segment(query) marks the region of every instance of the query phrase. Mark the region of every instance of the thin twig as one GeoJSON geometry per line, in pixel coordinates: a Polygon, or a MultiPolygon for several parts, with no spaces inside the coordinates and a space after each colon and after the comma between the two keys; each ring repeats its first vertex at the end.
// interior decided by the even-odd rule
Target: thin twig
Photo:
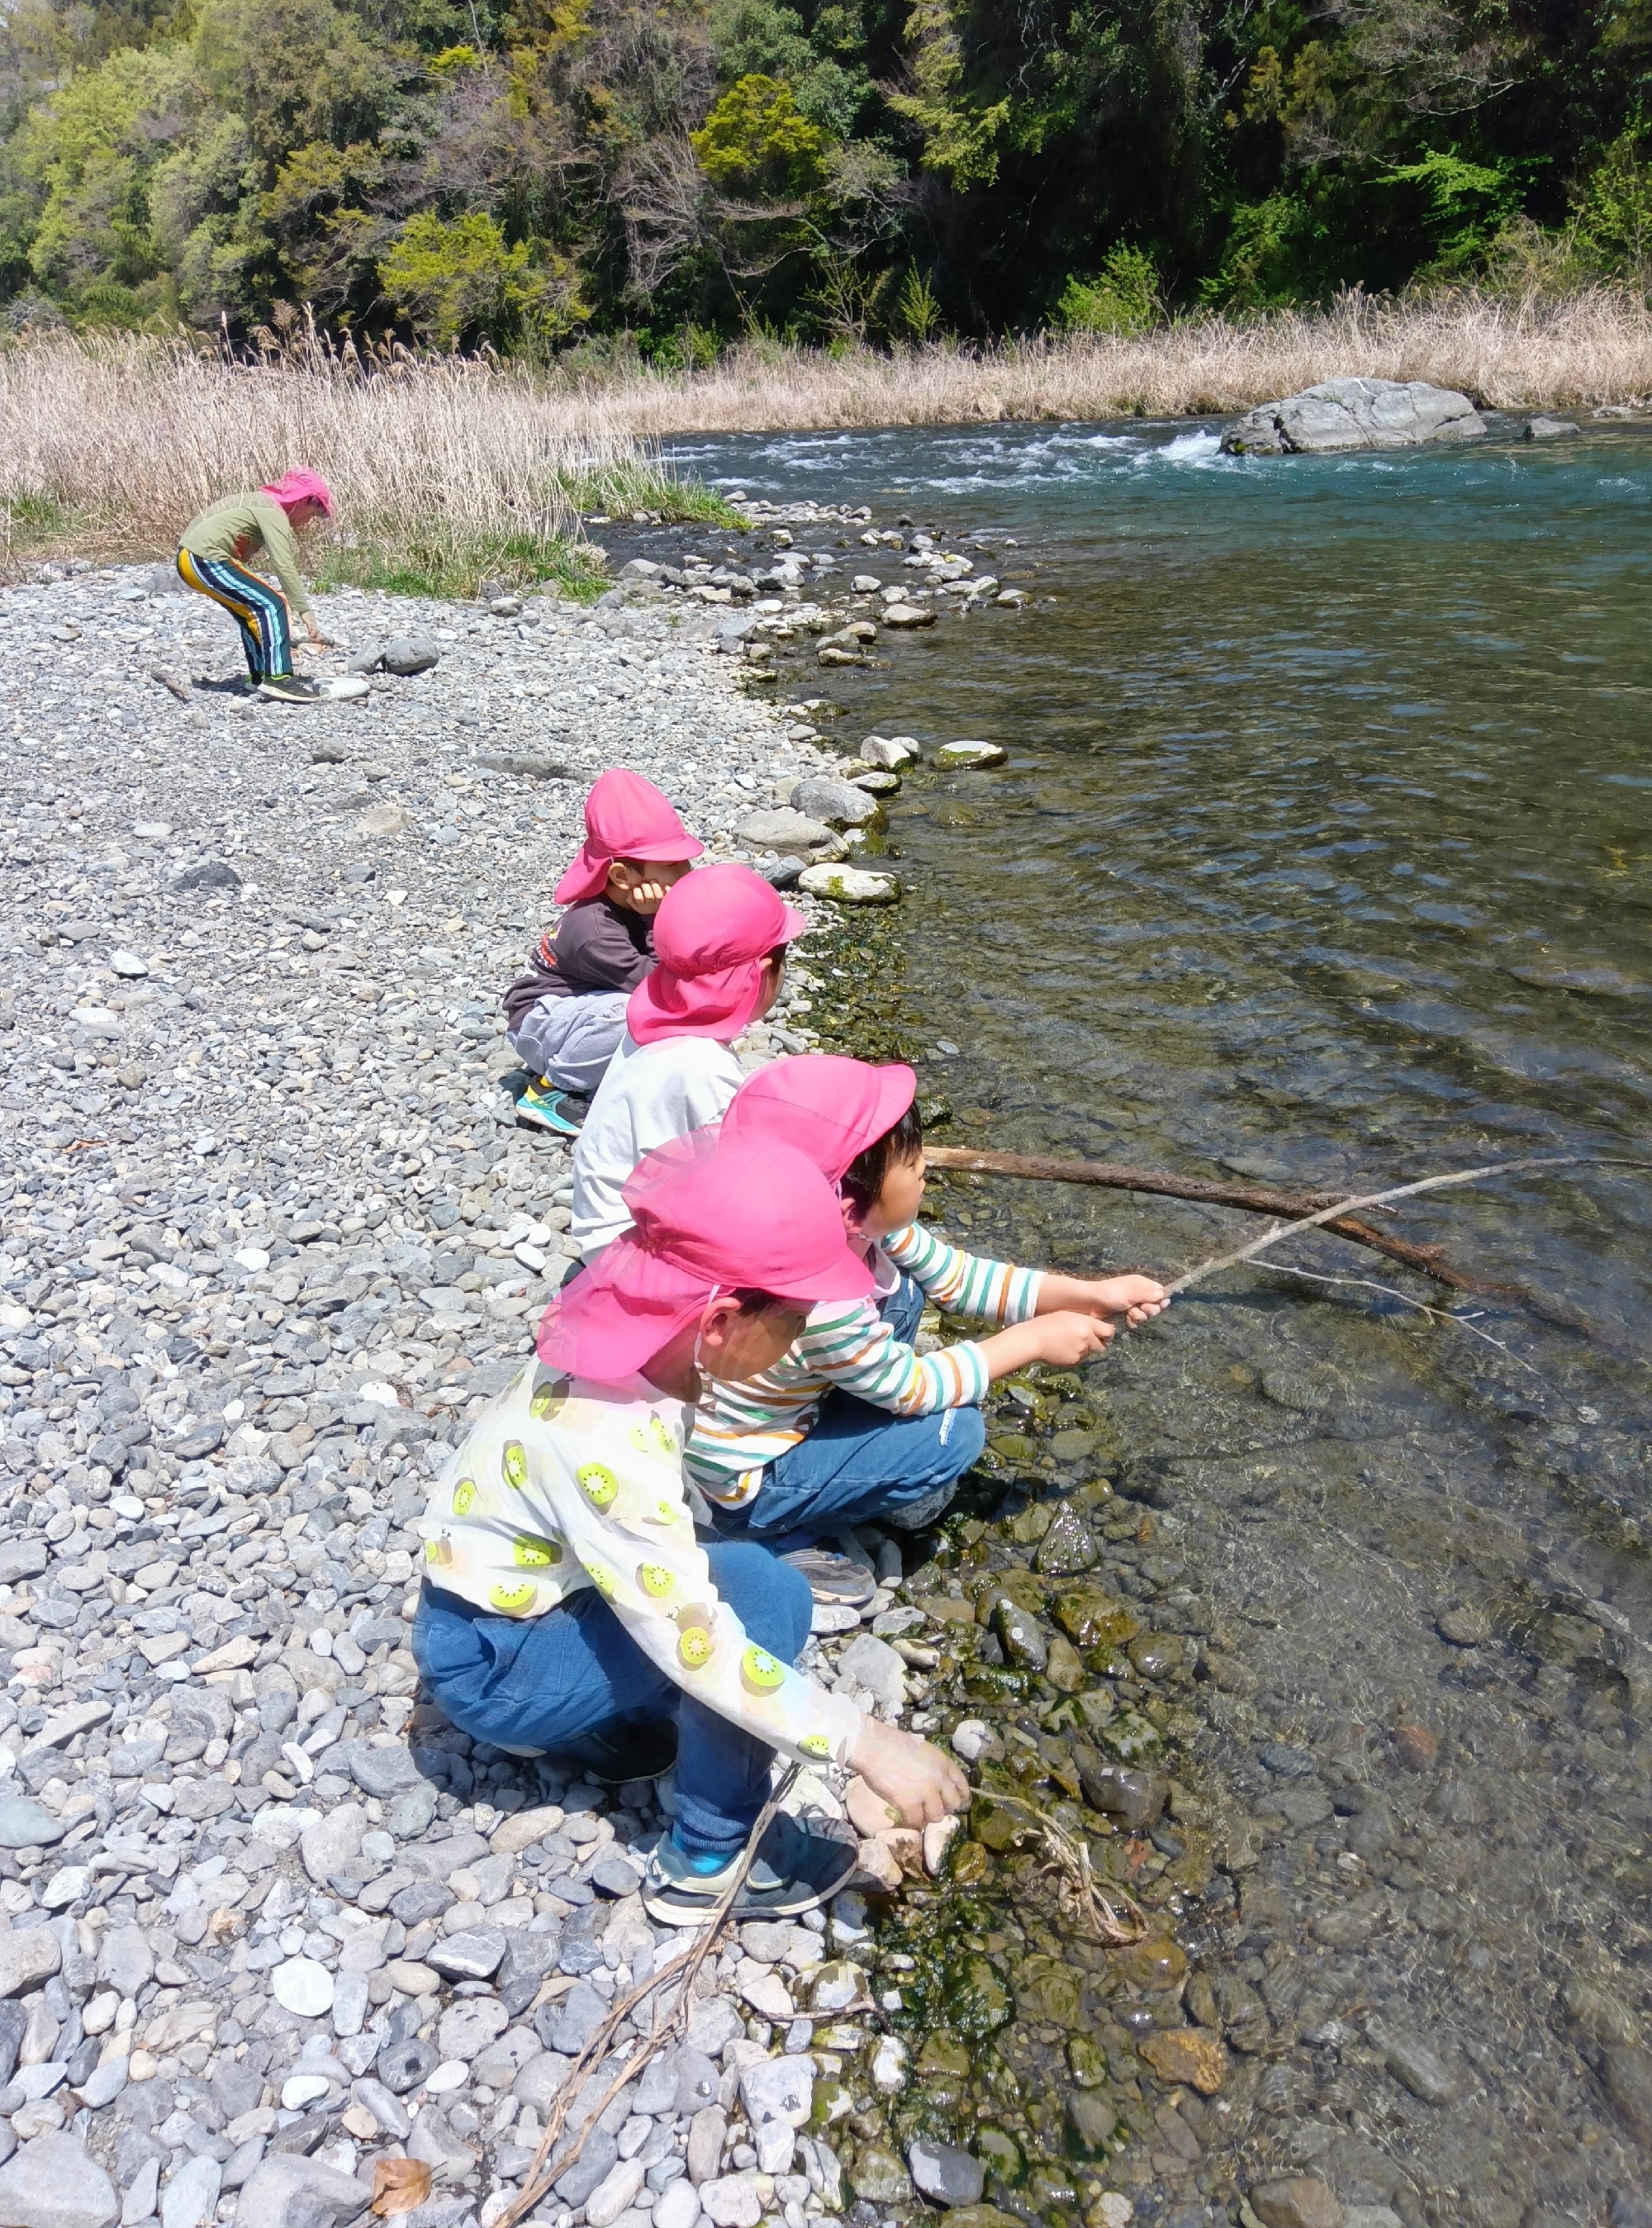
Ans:
{"type": "Polygon", "coordinates": [[[497,2228],[511,2228],[543,2198],[579,2159],[587,2135],[618,2094],[661,2049],[682,2020],[695,1976],[721,1937],[733,1908],[745,1884],[763,1836],[797,1778],[799,1766],[789,1767],[756,1819],[732,1878],[693,1950],[636,1988],[613,2007],[599,2029],[575,2060],[563,2083],[542,2134],[522,2193],[501,2218],[497,2228]],[[568,2112],[592,2068],[599,2063],[613,2035],[624,2020],[650,1994],[680,1977],[682,1984],[669,2014],[616,2078],[586,2118],[568,2154],[556,2161],[554,2174],[545,2174],[546,2164],[565,2127],[568,2112]]]}
{"type": "MultiPolygon", "coordinates": [[[[1600,1166],[1644,1169],[1651,1163],[1591,1156],[1570,1155],[1533,1156],[1443,1174],[1348,1200],[1276,1228],[1243,1247],[1198,1264],[1167,1286],[1168,1294],[1175,1296],[1226,1270],[1257,1258],[1289,1236],[1335,1221],[1340,1215],[1386,1205],[1398,1199],[1532,1169],[1582,1166],[1600,1166]]],[[[1574,1318],[1571,1327],[1590,1328],[1580,1318],[1574,1318]]]]}
{"type": "Polygon", "coordinates": [[[1332,1287],[1356,1288],[1375,1291],[1437,1322],[1450,1324],[1470,1333],[1499,1351],[1510,1361],[1537,1377],[1541,1383],[1548,1383],[1533,1366],[1514,1353],[1506,1342],[1482,1330],[1469,1317],[1422,1302],[1373,1279],[1336,1276],[1311,1271],[1297,1265],[1269,1262],[1260,1264],[1268,1271],[1332,1287]]]}

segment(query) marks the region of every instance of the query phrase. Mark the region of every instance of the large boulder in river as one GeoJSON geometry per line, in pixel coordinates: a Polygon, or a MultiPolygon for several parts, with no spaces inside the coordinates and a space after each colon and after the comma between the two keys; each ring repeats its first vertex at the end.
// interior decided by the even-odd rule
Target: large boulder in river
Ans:
{"type": "Polygon", "coordinates": [[[1419,381],[1402,382],[1353,377],[1325,381],[1292,397],[1261,405],[1223,432],[1221,445],[1225,452],[1244,454],[1322,453],[1364,449],[1381,450],[1473,439],[1486,432],[1485,423],[1467,395],[1419,381]]]}

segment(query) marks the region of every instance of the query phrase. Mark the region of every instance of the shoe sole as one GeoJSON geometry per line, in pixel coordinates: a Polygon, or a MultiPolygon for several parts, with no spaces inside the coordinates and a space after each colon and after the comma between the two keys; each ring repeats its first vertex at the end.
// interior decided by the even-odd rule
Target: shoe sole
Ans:
{"type": "MultiPolygon", "coordinates": [[[[744,1888],[730,1912],[731,1923],[798,1916],[821,1905],[844,1889],[859,1867],[858,1850],[846,1844],[846,1860],[841,1875],[822,1888],[797,1886],[754,1896],[744,1888]]],[[[681,1928],[701,1926],[714,1915],[721,1893],[690,1902],[675,1900],[674,1885],[645,1880],[641,1893],[644,1909],[657,1924],[681,1928]]]]}
{"type": "Polygon", "coordinates": [[[518,1124],[535,1127],[551,1134],[576,1138],[580,1134],[582,1124],[572,1124],[537,1110],[530,1110],[517,1103],[515,1119],[518,1124]]]}

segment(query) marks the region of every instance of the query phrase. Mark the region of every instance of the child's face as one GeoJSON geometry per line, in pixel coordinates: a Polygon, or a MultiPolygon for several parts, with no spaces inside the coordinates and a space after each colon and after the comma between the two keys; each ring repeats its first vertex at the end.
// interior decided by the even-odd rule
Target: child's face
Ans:
{"type": "Polygon", "coordinates": [[[650,861],[616,860],[609,867],[606,894],[617,904],[646,917],[656,913],[668,891],[689,871],[689,862],[673,861],[650,861]]]}
{"type": "Polygon", "coordinates": [[[893,1162],[887,1173],[880,1189],[860,1225],[863,1234],[876,1239],[910,1225],[916,1220],[926,1188],[926,1162],[921,1149],[911,1161],[893,1162]]]}
{"type": "Polygon", "coordinates": [[[787,957],[786,949],[783,948],[766,956],[763,964],[763,985],[759,1002],[752,1016],[753,1021],[761,1020],[772,1010],[778,997],[784,983],[787,957]]]}
{"type": "Polygon", "coordinates": [[[807,1321],[806,1311],[787,1308],[769,1309],[759,1314],[744,1314],[733,1301],[719,1300],[708,1309],[701,1323],[697,1348],[697,1366],[702,1374],[721,1382],[745,1382],[773,1368],[801,1335],[807,1321]]]}

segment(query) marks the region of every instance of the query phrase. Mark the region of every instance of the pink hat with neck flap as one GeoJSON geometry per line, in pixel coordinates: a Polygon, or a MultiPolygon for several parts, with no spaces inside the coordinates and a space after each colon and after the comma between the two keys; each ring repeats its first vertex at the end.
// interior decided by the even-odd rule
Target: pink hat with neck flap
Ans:
{"type": "Polygon", "coordinates": [[[740,1034],[754,1015],[762,996],[762,963],[768,954],[806,932],[806,916],[784,903],[768,882],[747,866],[727,863],[707,867],[682,879],[667,894],[654,920],[654,946],[658,964],[631,995],[627,1009],[627,1028],[638,1044],[649,1044],[672,1035],[705,1035],[727,1043],[740,1034]]]}
{"type": "Polygon", "coordinates": [[[875,1066],[845,1056],[807,1053],[776,1061],[755,1073],[740,1088],[721,1120],[721,1136],[726,1143],[767,1139],[787,1143],[804,1154],[833,1184],[838,1183],[856,1157],[894,1126],[914,1102],[917,1078],[912,1067],[900,1064],[875,1066]]]}
{"type": "Polygon", "coordinates": [[[605,889],[609,868],[617,859],[685,862],[700,855],[705,846],[688,832],[669,799],[646,778],[625,769],[612,769],[598,777],[585,802],[586,842],[553,893],[554,903],[567,906],[597,897],[605,889]]]}
{"type": "Polygon", "coordinates": [[[759,1141],[726,1144],[703,1130],[644,1156],[624,1189],[633,1226],[549,1305],[536,1340],[540,1358],[551,1368],[607,1384],[631,1377],[698,1316],[718,1294],[754,1289],[805,1309],[821,1302],[865,1298],[874,1290],[872,1273],[847,1245],[839,1204],[823,1176],[802,1153],[784,1144],[759,1141]]]}

